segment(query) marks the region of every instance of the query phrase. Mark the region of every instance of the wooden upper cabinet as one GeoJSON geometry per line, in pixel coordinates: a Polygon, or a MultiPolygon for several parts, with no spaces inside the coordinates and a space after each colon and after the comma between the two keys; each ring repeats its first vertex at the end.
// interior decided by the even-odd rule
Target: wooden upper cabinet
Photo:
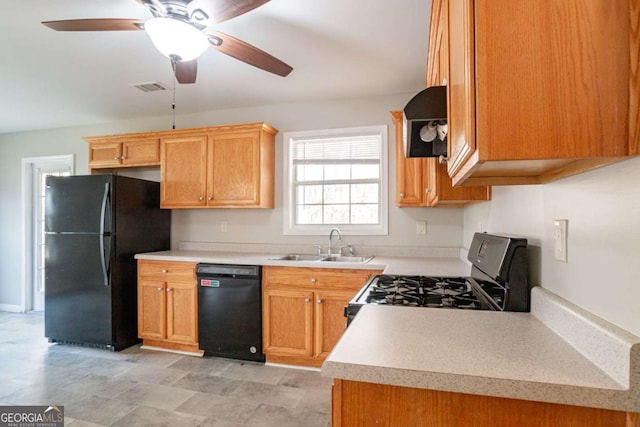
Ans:
{"type": "Polygon", "coordinates": [[[145,134],[131,134],[127,135],[118,135],[98,137],[88,137],[84,139],[89,142],[89,167],[92,172],[95,169],[109,169],[125,167],[158,166],[160,162],[160,151],[159,138],[152,136],[145,136],[145,134]]]}
{"type": "Polygon", "coordinates": [[[637,1],[619,0],[542,0],[533,2],[526,0],[444,0],[447,10],[449,68],[448,91],[449,154],[448,171],[455,185],[535,184],[545,182],[619,160],[625,156],[638,154],[640,127],[638,115],[630,106],[637,108],[640,89],[637,72],[640,41],[637,30],[637,1]]]}
{"type": "Polygon", "coordinates": [[[206,207],[205,197],[206,193],[207,159],[207,135],[202,135],[165,137],[161,139],[161,207],[181,208],[186,207],[206,207]]]}
{"type": "Polygon", "coordinates": [[[209,139],[207,190],[207,200],[209,206],[223,207],[227,206],[244,207],[273,207],[273,179],[272,172],[274,168],[274,145],[270,143],[263,143],[261,133],[255,132],[225,132],[210,134],[209,139]]]}
{"type": "Polygon", "coordinates": [[[403,124],[401,111],[393,111],[391,115],[395,126],[396,150],[396,206],[401,207],[415,207],[460,206],[475,202],[490,200],[491,196],[491,188],[487,186],[453,187],[451,179],[448,174],[446,164],[440,164],[436,158],[408,158],[404,157],[403,138],[403,124]]]}
{"type": "Polygon", "coordinates": [[[393,122],[395,126],[395,153],[396,159],[395,163],[396,169],[396,191],[395,202],[397,207],[403,207],[424,206],[424,188],[423,183],[424,159],[420,158],[406,158],[404,153],[403,132],[403,122],[402,111],[391,112],[393,122]]]}
{"type": "Polygon", "coordinates": [[[275,138],[276,130],[263,123],[252,124],[187,130],[173,133],[162,138],[161,143],[161,208],[274,208],[274,184],[275,138]]]}

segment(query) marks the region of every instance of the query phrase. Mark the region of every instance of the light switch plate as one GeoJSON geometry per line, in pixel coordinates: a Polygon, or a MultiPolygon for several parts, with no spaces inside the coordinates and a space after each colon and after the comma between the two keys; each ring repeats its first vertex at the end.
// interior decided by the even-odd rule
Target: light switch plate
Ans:
{"type": "Polygon", "coordinates": [[[555,220],[554,223],[553,233],[554,237],[554,258],[559,261],[563,262],[567,262],[567,236],[568,220],[563,219],[561,220],[555,220]]]}

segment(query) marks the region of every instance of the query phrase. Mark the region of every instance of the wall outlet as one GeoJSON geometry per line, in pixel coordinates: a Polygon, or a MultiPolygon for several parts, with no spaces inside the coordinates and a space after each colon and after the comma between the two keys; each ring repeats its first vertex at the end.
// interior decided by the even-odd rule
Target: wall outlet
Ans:
{"type": "Polygon", "coordinates": [[[553,229],[554,241],[554,258],[559,261],[563,262],[567,262],[567,236],[568,220],[565,219],[561,220],[555,220],[553,229]]]}
{"type": "Polygon", "coordinates": [[[425,235],[427,231],[427,222],[425,221],[416,221],[416,234],[421,235],[425,235]]]}
{"type": "Polygon", "coordinates": [[[220,232],[225,233],[228,231],[228,222],[226,221],[221,221],[220,224],[220,232]]]}

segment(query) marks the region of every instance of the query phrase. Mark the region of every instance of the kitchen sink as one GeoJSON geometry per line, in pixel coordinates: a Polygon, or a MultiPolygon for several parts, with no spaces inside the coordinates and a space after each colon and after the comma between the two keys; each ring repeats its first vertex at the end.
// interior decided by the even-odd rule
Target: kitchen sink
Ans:
{"type": "Polygon", "coordinates": [[[335,262],[358,263],[365,263],[371,260],[374,256],[365,257],[367,256],[335,256],[325,257],[322,261],[335,262]]]}
{"type": "Polygon", "coordinates": [[[334,255],[330,256],[322,255],[298,254],[290,254],[286,255],[268,258],[271,260],[288,261],[307,261],[330,262],[357,263],[365,263],[371,260],[373,256],[366,257],[364,256],[344,256],[334,255]]]}
{"type": "Polygon", "coordinates": [[[268,259],[272,260],[293,261],[320,261],[325,259],[327,257],[318,255],[300,254],[290,254],[288,255],[281,256],[270,258],[268,259]]]}

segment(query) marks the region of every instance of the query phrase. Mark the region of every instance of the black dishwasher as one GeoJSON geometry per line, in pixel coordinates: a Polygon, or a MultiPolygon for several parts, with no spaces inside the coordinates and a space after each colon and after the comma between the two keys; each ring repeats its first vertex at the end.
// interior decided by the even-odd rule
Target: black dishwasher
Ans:
{"type": "Polygon", "coordinates": [[[198,329],[199,347],[206,355],[262,362],[265,361],[262,346],[261,272],[261,266],[207,264],[201,263],[196,266],[196,274],[198,281],[198,329]]]}

